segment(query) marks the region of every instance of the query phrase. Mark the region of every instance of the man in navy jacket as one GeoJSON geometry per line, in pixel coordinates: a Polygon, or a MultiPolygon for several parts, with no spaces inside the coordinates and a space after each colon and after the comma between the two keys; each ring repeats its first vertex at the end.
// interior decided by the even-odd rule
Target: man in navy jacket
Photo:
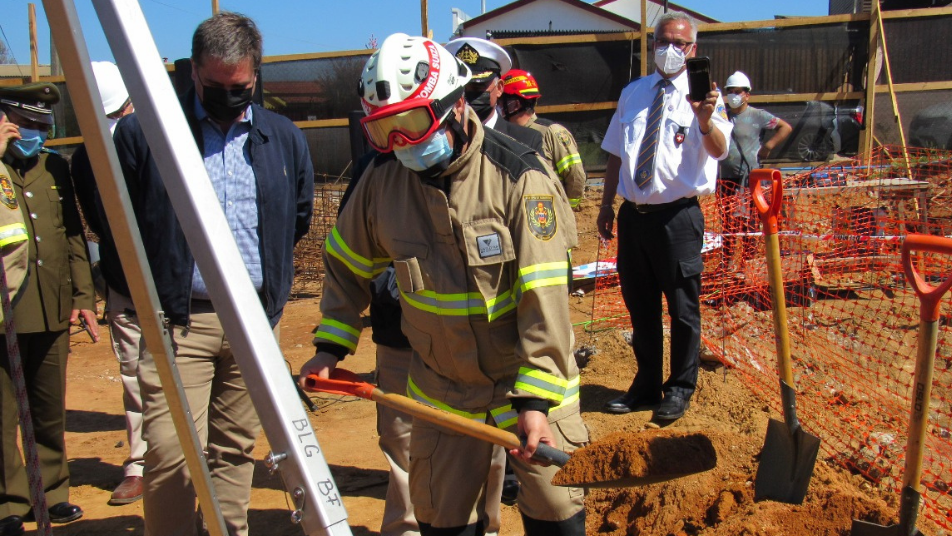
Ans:
{"type": "MultiPolygon", "coordinates": [[[[183,97],[184,111],[248,273],[277,336],[277,325],[293,283],[293,246],[308,230],[313,204],[313,171],[305,137],[290,121],[250,102],[261,60],[261,37],[253,21],[239,14],[222,12],[201,23],[194,34],[191,59],[194,88],[183,97]]],[[[207,445],[207,459],[213,483],[230,536],[246,536],[254,461],[252,451],[261,426],[211,300],[171,205],[168,192],[160,176],[136,116],[132,115],[119,122],[114,139],[161,304],[169,323],[177,366],[200,437],[207,445]]],[[[139,375],[145,418],[143,434],[147,443],[143,489],[146,536],[197,535],[195,495],[151,353],[140,360],[139,375]]]]}

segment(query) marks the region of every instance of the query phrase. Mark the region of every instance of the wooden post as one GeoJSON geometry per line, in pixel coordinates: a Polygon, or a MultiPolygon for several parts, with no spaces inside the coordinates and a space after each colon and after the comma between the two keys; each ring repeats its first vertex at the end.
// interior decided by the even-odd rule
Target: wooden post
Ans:
{"type": "Polygon", "coordinates": [[[648,35],[647,8],[647,0],[641,0],[640,41],[640,51],[641,55],[640,68],[640,76],[645,77],[647,74],[647,68],[648,62],[647,58],[648,50],[647,43],[648,35]]]}
{"type": "Polygon", "coordinates": [[[870,162],[874,136],[875,98],[876,66],[878,56],[879,32],[880,25],[878,21],[881,16],[878,0],[874,0],[871,5],[871,13],[868,45],[869,49],[865,89],[865,101],[866,129],[861,132],[860,149],[865,161],[870,162]]]}
{"type": "Polygon", "coordinates": [[[885,33],[880,11],[880,16],[876,17],[882,45],[883,55],[883,64],[885,68],[886,76],[894,117],[898,127],[904,162],[907,175],[909,175],[910,165],[903,126],[901,120],[901,116],[898,105],[892,79],[885,33]]]}
{"type": "Polygon", "coordinates": [[[425,37],[429,37],[428,18],[428,0],[421,0],[421,26],[422,28],[421,35],[425,37]]]}
{"type": "Polygon", "coordinates": [[[39,82],[39,77],[38,50],[37,37],[36,16],[35,5],[34,3],[28,3],[29,25],[29,34],[31,58],[31,82],[39,82]]]}
{"type": "Polygon", "coordinates": [[[219,6],[219,0],[212,0],[212,13],[213,15],[217,15],[220,11],[219,6]]]}

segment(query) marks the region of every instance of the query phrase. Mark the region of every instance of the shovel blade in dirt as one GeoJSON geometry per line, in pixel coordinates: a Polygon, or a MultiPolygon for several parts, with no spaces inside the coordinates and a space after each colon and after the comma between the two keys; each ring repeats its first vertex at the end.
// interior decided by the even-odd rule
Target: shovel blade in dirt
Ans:
{"type": "Polygon", "coordinates": [[[865,521],[853,519],[850,534],[852,536],[923,536],[921,532],[916,528],[916,524],[921,497],[920,493],[910,487],[905,487],[902,492],[900,506],[899,522],[893,525],[885,526],[865,521]]]}
{"type": "Polygon", "coordinates": [[[793,404],[793,389],[781,380],[781,392],[784,403],[786,421],[771,419],[768,423],[766,436],[755,480],[755,500],[769,499],[790,504],[802,504],[807,492],[813,473],[821,441],[817,436],[807,433],[798,422],[793,404]]]}
{"type": "Polygon", "coordinates": [[[776,170],[757,169],[751,172],[750,178],[753,199],[763,224],[768,275],[772,305],[779,374],[780,390],[784,421],[769,420],[766,438],[755,480],[755,500],[769,499],[792,504],[801,504],[805,497],[813,472],[820,445],[819,438],[804,431],[798,420],[796,412],[796,392],[792,386],[794,380],[786,311],[778,233],[778,218],[783,197],[781,174],[776,170]],[[763,189],[765,182],[772,186],[770,203],[766,198],[763,189]]]}

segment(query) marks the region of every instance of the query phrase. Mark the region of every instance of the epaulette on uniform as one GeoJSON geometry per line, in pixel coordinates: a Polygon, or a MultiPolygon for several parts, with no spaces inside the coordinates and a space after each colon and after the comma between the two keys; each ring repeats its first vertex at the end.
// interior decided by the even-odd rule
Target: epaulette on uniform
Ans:
{"type": "Polygon", "coordinates": [[[539,124],[543,126],[548,127],[554,124],[554,122],[550,120],[538,117],[537,117],[535,121],[535,123],[539,124]]]}
{"type": "Polygon", "coordinates": [[[642,78],[643,77],[639,76],[634,78],[627,83],[625,87],[627,87],[636,82],[642,78]]]}
{"type": "Polygon", "coordinates": [[[525,173],[530,170],[534,170],[546,173],[538,154],[533,150],[511,138],[490,128],[486,128],[483,143],[481,150],[488,158],[508,172],[511,180],[515,182],[525,173]]]}
{"type": "Polygon", "coordinates": [[[39,152],[43,152],[59,156],[61,156],[59,152],[52,149],[46,147],[42,147],[39,152]]]}

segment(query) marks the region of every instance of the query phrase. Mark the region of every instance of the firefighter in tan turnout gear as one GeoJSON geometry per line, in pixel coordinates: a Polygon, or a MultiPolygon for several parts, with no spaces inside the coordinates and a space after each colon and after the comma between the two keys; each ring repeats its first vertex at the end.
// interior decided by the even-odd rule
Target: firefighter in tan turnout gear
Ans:
{"type": "MultiPolygon", "coordinates": [[[[394,33],[369,59],[361,75],[360,92],[367,117],[362,120],[364,134],[381,155],[367,168],[326,242],[322,322],[315,332],[316,356],[303,366],[300,374],[327,377],[341,358],[355,351],[373,278],[393,262],[400,294],[404,331],[413,348],[406,394],[417,401],[512,431],[525,438],[525,447],[508,452],[521,485],[518,503],[527,536],[584,535],[584,490],[551,486],[550,480],[558,468],[529,462],[539,442],[571,452],[589,440],[579,412],[579,372],[570,350],[573,338],[566,295],[570,267],[566,251],[575,245],[574,216],[560,187],[552,181],[535,152],[483,126],[464,98],[464,88],[471,71],[440,45],[428,39],[394,33]]],[[[482,535],[486,523],[477,507],[490,465],[493,445],[415,419],[411,435],[410,493],[422,534],[482,535]]]]}
{"type": "Polygon", "coordinates": [[[549,120],[537,117],[535,110],[536,102],[541,96],[537,81],[529,72],[517,69],[511,69],[503,77],[503,94],[501,98],[501,105],[506,121],[536,130],[543,135],[543,154],[561,181],[573,209],[579,210],[583,197],[585,184],[587,178],[575,139],[565,127],[549,120]]]}

